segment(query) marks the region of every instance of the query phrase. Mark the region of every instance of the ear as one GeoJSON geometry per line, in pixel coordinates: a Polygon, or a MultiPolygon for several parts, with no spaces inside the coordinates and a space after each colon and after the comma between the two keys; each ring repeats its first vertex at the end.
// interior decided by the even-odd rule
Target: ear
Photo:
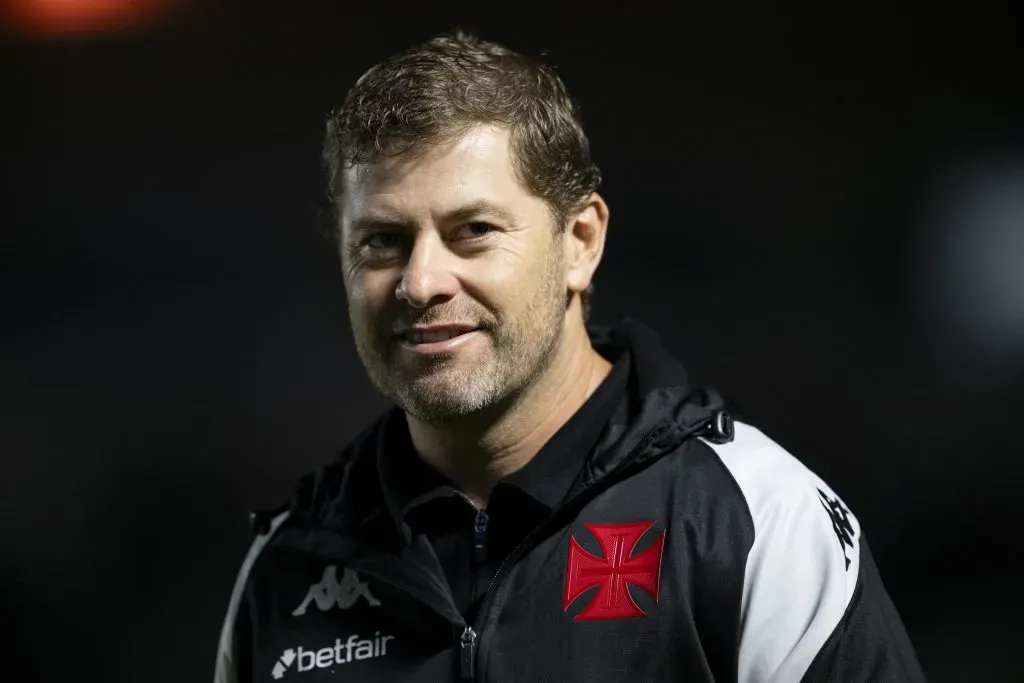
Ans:
{"type": "Polygon", "coordinates": [[[571,219],[564,233],[564,246],[567,290],[573,294],[581,294],[589,287],[603,254],[609,218],[609,210],[607,204],[599,194],[594,192],[587,201],[582,210],[571,219]]]}

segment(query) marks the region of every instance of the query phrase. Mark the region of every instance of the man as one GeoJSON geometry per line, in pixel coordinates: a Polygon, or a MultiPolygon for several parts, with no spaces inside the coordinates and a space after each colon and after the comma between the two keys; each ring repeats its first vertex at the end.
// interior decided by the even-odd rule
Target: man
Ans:
{"type": "Polygon", "coordinates": [[[351,324],[359,356],[376,388],[396,406],[343,451],[337,461],[301,481],[290,504],[275,513],[255,516],[257,536],[237,578],[220,641],[216,672],[218,683],[265,681],[737,681],[924,681],[921,669],[852,514],[832,489],[757,429],[732,418],[717,394],[689,387],[682,369],[641,325],[629,321],[611,329],[586,328],[591,281],[602,256],[609,213],[578,117],[560,79],[547,66],[457,31],[394,56],[362,76],[328,124],[325,157],[351,324]]]}

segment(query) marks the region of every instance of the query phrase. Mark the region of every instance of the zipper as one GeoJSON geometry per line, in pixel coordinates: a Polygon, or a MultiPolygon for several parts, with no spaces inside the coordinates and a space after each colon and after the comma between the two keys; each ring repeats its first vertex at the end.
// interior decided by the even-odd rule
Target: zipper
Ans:
{"type": "MultiPolygon", "coordinates": [[[[662,451],[640,460],[634,459],[643,449],[647,448],[662,425],[657,425],[646,432],[620,465],[600,479],[585,486],[570,499],[555,509],[545,522],[528,534],[511,552],[501,564],[486,590],[480,610],[472,625],[467,625],[460,636],[460,656],[462,680],[474,680],[476,673],[476,661],[479,650],[477,641],[491,609],[496,588],[511,566],[541,537],[553,526],[560,525],[563,517],[595,494],[617,483],[634,470],[642,469],[655,461],[667,451],[662,451]]],[[[718,411],[697,422],[673,447],[698,433],[707,432],[709,436],[716,437],[720,434],[719,425],[723,422],[718,413],[723,413],[726,424],[731,424],[731,418],[722,411],[718,411]]]]}
{"type": "Polygon", "coordinates": [[[460,662],[461,676],[463,680],[472,680],[475,676],[476,654],[476,644],[477,634],[471,626],[467,625],[464,629],[460,637],[460,662]]]}
{"type": "MultiPolygon", "coordinates": [[[[462,680],[471,680],[475,677],[476,657],[476,647],[477,633],[470,625],[466,625],[459,639],[460,655],[460,668],[462,680]]],[[[473,529],[474,539],[474,560],[479,565],[483,565],[487,558],[487,534],[489,519],[488,513],[483,509],[477,508],[473,529]]]]}
{"type": "Polygon", "coordinates": [[[485,509],[477,509],[474,524],[474,558],[477,563],[481,564],[487,561],[487,536],[489,517],[485,509]]]}

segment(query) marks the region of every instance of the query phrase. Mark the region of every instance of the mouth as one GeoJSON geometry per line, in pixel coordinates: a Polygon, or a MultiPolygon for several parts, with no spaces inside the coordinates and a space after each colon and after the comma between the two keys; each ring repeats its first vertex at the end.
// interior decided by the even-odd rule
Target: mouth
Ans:
{"type": "Polygon", "coordinates": [[[465,325],[453,325],[449,326],[439,326],[408,328],[397,335],[403,346],[416,352],[430,354],[448,352],[454,350],[478,336],[481,328],[465,325]]]}

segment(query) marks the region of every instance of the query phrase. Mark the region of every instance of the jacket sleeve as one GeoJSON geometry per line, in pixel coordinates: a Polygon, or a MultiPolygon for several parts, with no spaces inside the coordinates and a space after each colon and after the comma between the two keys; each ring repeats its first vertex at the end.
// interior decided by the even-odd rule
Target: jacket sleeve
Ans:
{"type": "Polygon", "coordinates": [[[741,607],[738,683],[924,683],[924,675],[903,625],[885,589],[861,532],[860,522],[834,491],[800,462],[753,427],[738,425],[734,443],[716,447],[743,493],[754,525],[754,541],[747,553],[741,607]]]}
{"type": "Polygon", "coordinates": [[[217,648],[214,676],[214,683],[248,683],[252,680],[250,668],[253,654],[251,648],[252,619],[246,599],[246,592],[252,588],[250,579],[253,568],[263,549],[286,518],[288,512],[280,514],[272,520],[268,531],[255,539],[250,548],[237,575],[223,623],[217,648]]]}
{"type": "Polygon", "coordinates": [[[860,548],[860,568],[858,582],[846,611],[824,644],[818,651],[802,680],[808,683],[831,681],[846,683],[865,682],[925,682],[925,677],[901,620],[883,584],[866,544],[862,541],[860,548]]]}

